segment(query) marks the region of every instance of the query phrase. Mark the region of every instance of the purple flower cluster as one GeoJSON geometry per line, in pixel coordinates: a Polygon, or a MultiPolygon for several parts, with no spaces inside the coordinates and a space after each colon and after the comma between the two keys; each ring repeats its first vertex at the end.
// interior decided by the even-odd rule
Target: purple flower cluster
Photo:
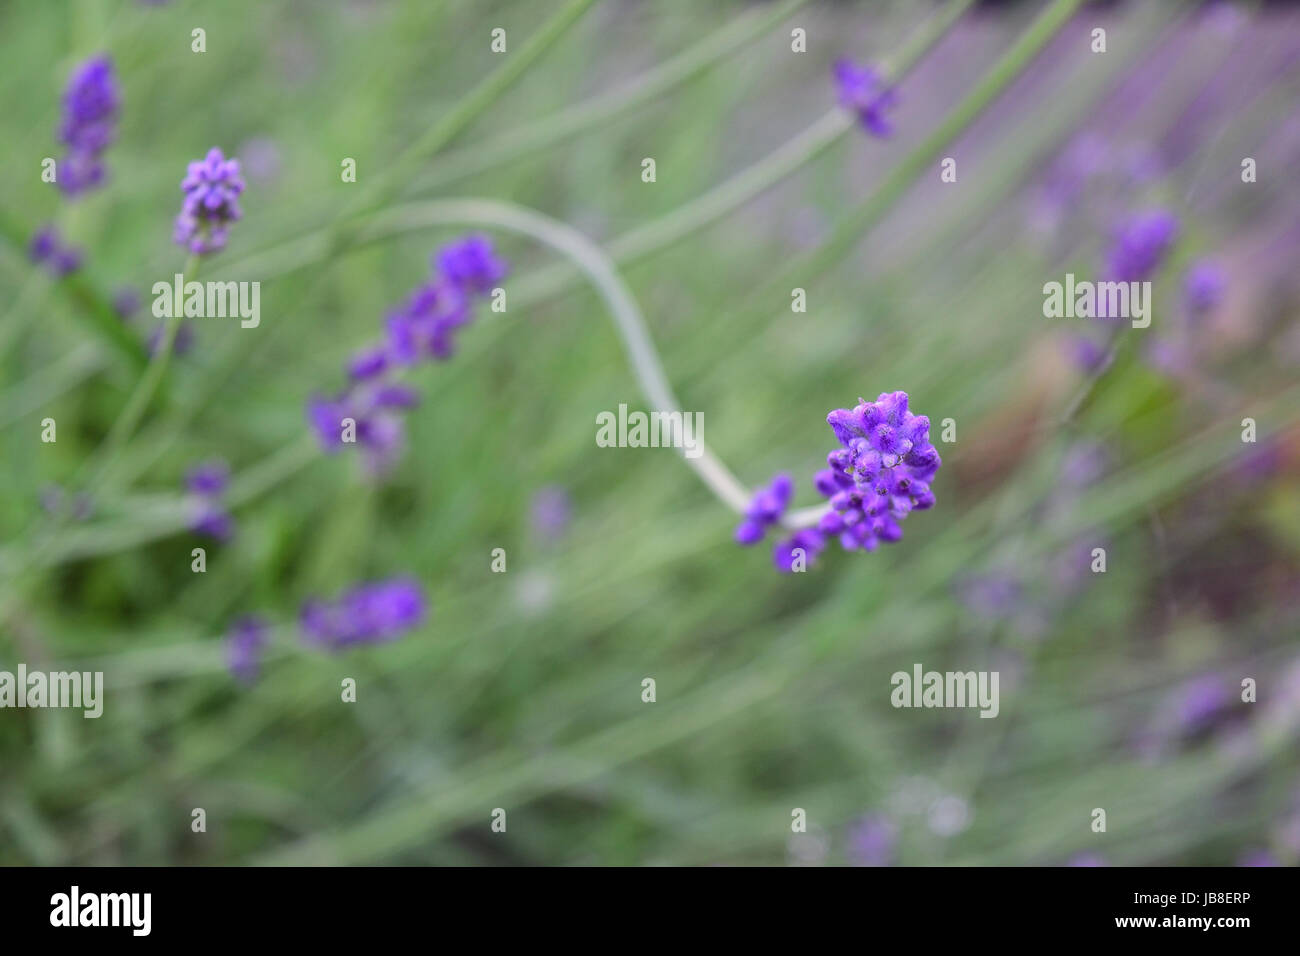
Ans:
{"type": "Polygon", "coordinates": [[[174,240],[192,254],[205,255],[225,248],[229,225],[242,217],[237,199],[245,188],[237,159],[226,159],[219,148],[213,147],[204,159],[189,163],[180,187],[184,194],[182,209],[175,222],[174,240]]]}
{"type": "Polygon", "coordinates": [[[71,76],[63,98],[64,111],[59,138],[68,150],[57,166],[59,186],[66,195],[73,196],[100,185],[106,176],[101,154],[114,139],[116,118],[120,105],[120,95],[111,60],[106,56],[97,56],[78,66],[71,76]]]}
{"type": "Polygon", "coordinates": [[[1193,315],[1198,317],[1213,311],[1222,302],[1227,284],[1226,276],[1222,268],[1216,262],[1201,260],[1189,267],[1184,277],[1184,292],[1188,308],[1193,315]]]}
{"type": "Polygon", "coordinates": [[[434,257],[434,277],[413,292],[405,304],[386,317],[386,339],[355,354],[347,369],[350,386],[333,398],[314,396],[308,401],[308,418],[324,450],[332,452],[351,442],[362,446],[367,471],[375,475],[383,473],[399,458],[405,433],[400,413],[418,403],[418,395],[409,387],[392,382],[389,376],[424,359],[445,360],[454,353],[454,332],[472,321],[474,298],[488,294],[509,270],[507,264],[496,255],[487,236],[473,235],[442,248],[434,257]]]}
{"type": "Polygon", "coordinates": [[[351,646],[391,641],[421,624],[426,616],[427,602],[418,584],[408,577],[357,586],[333,602],[313,600],[303,606],[299,617],[304,639],[311,644],[331,650],[338,650],[351,646]]]}
{"type": "Polygon", "coordinates": [[[1136,214],[1122,222],[1117,229],[1106,259],[1106,274],[1111,281],[1142,281],[1152,278],[1178,235],[1179,225],[1177,218],[1167,210],[1157,209],[1136,214]]]}
{"type": "MultiPolygon", "coordinates": [[[[830,507],[815,527],[798,530],[774,546],[773,559],[778,571],[789,572],[810,566],[835,536],[843,549],[873,551],[880,543],[898,541],[902,536],[901,521],[913,511],[931,509],[936,501],[929,484],[940,466],[941,458],[929,439],[929,418],[910,413],[907,392],[882,393],[874,403],[862,399],[854,409],[835,409],[826,418],[841,446],[827,454],[828,467],[814,475],[814,487],[830,501],[830,507]]],[[[738,543],[749,546],[761,540],[767,528],[780,522],[792,498],[793,483],[787,474],[778,474],[767,487],[760,488],[754,495],[734,536],[738,543]]]]}
{"type": "Polygon", "coordinates": [[[882,393],[874,403],[862,399],[854,409],[836,409],[826,418],[841,446],[827,455],[828,468],[818,473],[813,480],[818,491],[829,498],[832,510],[823,518],[817,530],[827,536],[838,535],[842,548],[872,551],[881,543],[895,542],[902,537],[901,521],[912,511],[930,509],[936,501],[929,485],[941,464],[940,456],[929,440],[929,418],[910,413],[907,392],[882,393]]]}
{"type": "Polygon", "coordinates": [[[741,524],[736,528],[735,539],[740,545],[748,546],[758,543],[765,535],[767,528],[778,523],[787,509],[793,494],[794,482],[787,473],[776,474],[768,486],[757,490],[753,496],[741,524]]]}
{"type": "Polygon", "coordinates": [[[226,638],[226,650],[227,664],[232,674],[241,682],[252,683],[259,674],[261,656],[268,642],[267,626],[262,619],[252,616],[245,616],[237,621],[226,638]]]}
{"type": "Polygon", "coordinates": [[[82,260],[82,252],[64,244],[53,226],[48,224],[34,235],[29,245],[29,256],[32,262],[45,267],[54,277],[59,278],[70,274],[80,267],[82,260]]]}
{"type": "Polygon", "coordinates": [[[882,75],[871,67],[857,65],[846,59],[841,59],[833,66],[833,74],[840,104],[857,115],[862,126],[871,134],[879,138],[886,138],[892,134],[893,128],[885,114],[897,105],[898,99],[896,91],[887,85],[882,75]]]}
{"type": "MultiPolygon", "coordinates": [[[[188,321],[182,321],[177,327],[173,339],[171,352],[173,356],[181,356],[187,354],[193,347],[195,336],[193,324],[188,321]]],[[[160,323],[153,328],[148,337],[147,348],[150,356],[156,355],[162,344],[165,328],[165,323],[160,323]]]]}
{"type": "Polygon", "coordinates": [[[223,541],[229,539],[234,531],[234,521],[226,509],[222,500],[229,481],[229,469],[225,462],[217,460],[197,465],[189,470],[184,483],[192,499],[192,511],[190,527],[193,532],[223,541]]]}

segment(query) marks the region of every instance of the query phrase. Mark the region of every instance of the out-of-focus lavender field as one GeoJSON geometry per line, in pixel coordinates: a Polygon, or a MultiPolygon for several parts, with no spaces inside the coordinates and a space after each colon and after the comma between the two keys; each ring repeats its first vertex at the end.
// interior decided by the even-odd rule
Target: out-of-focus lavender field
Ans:
{"type": "Polygon", "coordinates": [[[135,3],[5,4],[0,20],[0,557],[0,864],[1296,865],[1300,845],[1300,10],[1286,3],[662,2],[620,0],[135,3]],[[663,406],[657,385],[703,422],[704,458],[598,441],[601,413],[663,406]],[[260,283],[260,319],[159,317],[153,285],[183,271],[204,281],[260,283]],[[103,673],[102,715],[5,703],[3,673],[27,670],[103,673]],[[1145,316],[1102,319],[1048,314],[1051,282],[1149,282],[1145,316]],[[895,674],[997,673],[996,708],[899,706],[895,674]],[[857,406],[901,390],[930,429],[857,406]],[[781,472],[795,480],[790,502],[745,502],[781,472]],[[893,482],[862,497],[867,458],[893,482]],[[808,569],[789,571],[791,542],[806,545],[808,569]],[[335,432],[344,418],[359,425],[357,448],[335,432]]]}

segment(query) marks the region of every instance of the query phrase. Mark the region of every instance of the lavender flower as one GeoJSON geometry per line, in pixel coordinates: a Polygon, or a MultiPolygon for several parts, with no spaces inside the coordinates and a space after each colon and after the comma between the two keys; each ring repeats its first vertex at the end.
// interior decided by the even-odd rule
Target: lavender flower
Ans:
{"type": "Polygon", "coordinates": [[[229,479],[229,467],[224,461],[216,460],[194,466],[187,472],[185,484],[188,490],[195,494],[205,496],[218,496],[224,493],[228,485],[229,479]]]}
{"type": "Polygon", "coordinates": [[[794,484],[792,478],[786,473],[776,474],[768,486],[760,488],[754,493],[744,519],[735,531],[735,540],[740,544],[746,546],[752,545],[762,540],[768,527],[779,523],[790,502],[793,492],[794,484]]]}
{"type": "Polygon", "coordinates": [[[892,134],[893,128],[884,113],[896,106],[898,99],[896,91],[886,85],[883,76],[871,67],[859,66],[846,59],[841,59],[833,66],[833,74],[840,104],[857,115],[862,126],[871,134],[879,138],[886,138],[892,134]]]}
{"type": "Polygon", "coordinates": [[[390,641],[421,624],[426,616],[427,602],[418,584],[408,577],[361,585],[347,592],[334,602],[315,600],[305,603],[300,614],[300,622],[305,642],[336,651],[349,646],[390,641]]]}
{"type": "MultiPolygon", "coordinates": [[[[177,327],[173,340],[171,352],[173,356],[181,356],[187,354],[193,347],[195,336],[193,325],[187,321],[182,321],[177,327]]],[[[161,346],[165,330],[165,323],[159,323],[150,333],[147,344],[148,351],[151,356],[155,355],[161,346]]]]}
{"type": "Polygon", "coordinates": [[[404,446],[405,426],[399,413],[418,404],[418,394],[409,387],[377,380],[365,382],[331,399],[314,396],[308,403],[308,418],[323,449],[331,453],[353,442],[362,448],[367,472],[373,476],[383,475],[396,463],[404,446]]]}
{"type": "Polygon", "coordinates": [[[216,460],[192,467],[185,477],[185,486],[191,497],[191,518],[190,527],[193,532],[223,541],[228,539],[234,534],[234,521],[227,511],[222,500],[229,481],[229,467],[224,461],[216,460]]]}
{"type": "Polygon", "coordinates": [[[818,529],[825,535],[837,535],[844,550],[874,550],[880,543],[898,541],[902,536],[901,522],[913,511],[933,508],[935,499],[929,484],[942,463],[937,451],[929,441],[929,418],[910,413],[907,392],[882,393],[874,403],[862,399],[853,410],[837,409],[826,418],[841,446],[827,456],[829,468],[818,473],[814,480],[817,490],[830,499],[831,509],[818,529]]]}
{"type": "Polygon", "coordinates": [[[237,159],[227,160],[219,148],[213,147],[204,159],[189,163],[181,188],[185,195],[181,212],[175,221],[174,240],[194,255],[205,255],[222,249],[226,245],[229,224],[241,218],[238,198],[245,188],[237,159]]]}
{"type": "Polygon", "coordinates": [[[531,504],[531,522],[534,529],[540,536],[551,541],[559,539],[567,530],[572,518],[572,502],[567,492],[560,486],[547,486],[540,489],[534,494],[531,504]]]}
{"type": "Polygon", "coordinates": [[[1179,226],[1177,218],[1166,210],[1158,209],[1137,214],[1122,222],[1116,231],[1114,241],[1107,255],[1107,276],[1114,281],[1143,281],[1149,279],[1159,267],[1177,235],[1179,226]]]}
{"type": "Polygon", "coordinates": [[[886,866],[893,862],[898,836],[898,828],[890,819],[882,814],[868,814],[860,819],[850,830],[848,837],[848,856],[851,863],[856,866],[886,866]]]}
{"type": "Polygon", "coordinates": [[[814,529],[802,529],[775,545],[773,553],[774,563],[779,571],[786,574],[794,571],[797,558],[802,557],[805,567],[811,567],[826,545],[826,537],[821,531],[814,529]],[[797,550],[803,555],[796,555],[797,550]]]}
{"type": "Polygon", "coordinates": [[[33,263],[44,266],[55,278],[61,278],[77,270],[80,266],[83,258],[81,251],[64,244],[53,226],[48,224],[35,234],[29,244],[29,257],[33,263]]]}
{"type": "Polygon", "coordinates": [[[307,417],[324,449],[331,452],[354,442],[363,448],[367,471],[374,476],[384,474],[399,457],[404,443],[404,425],[399,412],[414,406],[419,398],[414,391],[391,380],[396,371],[425,359],[445,360],[454,353],[454,332],[473,321],[473,298],[486,294],[507,273],[507,264],[496,255],[487,236],[474,235],[442,247],[432,258],[436,273],[416,289],[404,304],[389,314],[385,324],[386,337],[382,342],[365,347],[349,361],[346,372],[351,384],[333,399],[314,395],[308,402],[307,417]],[[347,418],[354,423],[350,433],[344,429],[347,418]]]}
{"type": "Polygon", "coordinates": [[[489,238],[481,234],[474,234],[444,247],[436,254],[433,263],[435,268],[449,282],[468,293],[486,294],[505,277],[508,271],[508,265],[496,255],[489,238]]]}
{"type": "Polygon", "coordinates": [[[1189,310],[1195,316],[1201,316],[1214,310],[1221,303],[1226,287],[1226,277],[1221,267],[1216,263],[1203,259],[1189,267],[1184,277],[1184,293],[1189,310]]]}
{"type": "Polygon", "coordinates": [[[268,642],[267,626],[262,619],[252,616],[247,616],[238,620],[226,638],[226,654],[228,667],[234,677],[244,683],[252,683],[256,678],[260,670],[261,655],[268,642]]]}
{"type": "Polygon", "coordinates": [[[115,123],[120,104],[120,95],[111,60],[106,56],[97,56],[78,66],[71,76],[63,98],[64,111],[59,138],[69,149],[57,166],[59,187],[69,197],[101,185],[106,175],[101,155],[115,137],[115,123]]]}
{"type": "Polygon", "coordinates": [[[124,321],[129,320],[139,309],[141,302],[140,295],[134,288],[127,286],[121,286],[115,292],[111,302],[114,312],[124,321]]]}

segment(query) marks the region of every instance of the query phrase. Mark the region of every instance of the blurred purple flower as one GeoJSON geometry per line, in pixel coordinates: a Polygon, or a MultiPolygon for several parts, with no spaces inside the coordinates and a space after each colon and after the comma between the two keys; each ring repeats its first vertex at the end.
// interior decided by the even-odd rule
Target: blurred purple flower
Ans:
{"type": "Polygon", "coordinates": [[[734,537],[737,542],[744,546],[752,545],[762,540],[768,527],[779,523],[790,502],[795,484],[788,473],[780,473],[773,477],[768,486],[759,488],[753,495],[742,522],[736,529],[734,537]]]}
{"type": "Polygon", "coordinates": [[[247,684],[253,682],[259,674],[262,653],[268,642],[268,627],[262,619],[252,616],[245,616],[237,621],[226,638],[226,652],[228,669],[236,679],[247,684]]]}
{"type": "Polygon", "coordinates": [[[1070,867],[1083,867],[1087,868],[1098,867],[1105,867],[1108,865],[1105,860],[1100,854],[1092,852],[1083,852],[1072,857],[1066,865],[1070,867]]]}
{"type": "Polygon", "coordinates": [[[133,287],[122,286],[115,291],[111,304],[116,314],[124,321],[129,320],[140,308],[141,301],[139,293],[133,287]]]}
{"type": "Polygon", "coordinates": [[[100,185],[106,177],[101,154],[114,139],[116,118],[120,105],[120,95],[111,59],[105,55],[94,57],[78,66],[71,76],[63,97],[63,117],[58,139],[69,149],[57,166],[58,182],[62,191],[70,197],[100,185]]]}
{"type": "Polygon", "coordinates": [[[418,397],[414,391],[386,377],[425,358],[444,360],[454,352],[453,333],[473,320],[472,297],[486,293],[507,273],[507,264],[497,257],[487,236],[474,235],[442,247],[432,258],[443,271],[417,288],[403,305],[389,314],[385,324],[386,339],[356,352],[345,370],[352,384],[335,398],[312,396],[307,403],[307,418],[325,451],[335,451],[345,445],[343,420],[350,419],[355,423],[355,443],[363,448],[366,470],[375,477],[386,473],[401,454],[406,429],[398,412],[416,405],[418,397]]]}
{"type": "Polygon", "coordinates": [[[793,573],[797,558],[802,557],[804,567],[811,567],[826,545],[826,537],[820,531],[808,528],[800,530],[777,544],[773,552],[773,561],[778,570],[784,573],[793,573]],[[802,555],[796,555],[795,551],[801,551],[802,555]]]}
{"type": "Polygon", "coordinates": [[[1095,373],[1103,367],[1107,359],[1107,351],[1103,346],[1092,339],[1082,335],[1071,335],[1066,341],[1067,353],[1072,363],[1081,371],[1087,373],[1095,373]]]}
{"type": "Polygon", "coordinates": [[[486,294],[505,277],[509,266],[495,254],[490,238],[481,234],[473,234],[445,246],[433,258],[433,267],[448,281],[468,294],[486,294]]]}
{"type": "Polygon", "coordinates": [[[847,856],[853,866],[888,866],[893,862],[898,839],[898,828],[888,817],[878,813],[864,815],[850,828],[848,836],[847,856]]]}
{"type": "Polygon", "coordinates": [[[1009,617],[1022,607],[1024,602],[1024,588],[1020,580],[1008,574],[988,574],[968,577],[957,582],[957,595],[962,604],[979,616],[987,620],[1001,620],[1009,617]]]}
{"type": "Polygon", "coordinates": [[[223,460],[213,460],[192,467],[185,476],[185,486],[192,498],[190,527],[193,532],[223,541],[228,539],[234,534],[234,521],[227,511],[222,500],[229,481],[229,467],[223,460]]]}
{"type": "Polygon", "coordinates": [[[63,243],[54,226],[48,225],[40,229],[30,241],[28,250],[31,261],[36,264],[45,266],[51,275],[60,278],[70,274],[80,267],[82,260],[82,252],[63,243]]]}
{"type": "Polygon", "coordinates": [[[219,148],[213,147],[204,159],[190,162],[180,188],[184,194],[182,209],[175,222],[174,240],[194,255],[205,255],[223,249],[227,240],[229,224],[242,217],[238,199],[245,187],[238,160],[226,159],[219,148]]]}
{"type": "Polygon", "coordinates": [[[834,63],[833,76],[840,104],[857,115],[861,124],[870,134],[879,138],[886,138],[892,134],[893,128],[885,114],[896,106],[898,101],[897,92],[891,87],[886,86],[882,74],[870,67],[857,65],[845,58],[834,63]]]}
{"type": "Polygon", "coordinates": [[[1274,854],[1266,849],[1255,848],[1247,851],[1240,856],[1237,863],[1238,867],[1277,867],[1281,865],[1274,854]]]}
{"type": "Polygon", "coordinates": [[[1178,220],[1171,212],[1161,209],[1137,213],[1123,221],[1117,228],[1112,245],[1107,255],[1106,277],[1112,281],[1142,281],[1150,279],[1162,262],[1178,233],[1178,220]]]}
{"type": "Polygon", "coordinates": [[[300,622],[305,642],[333,650],[355,645],[378,643],[392,640],[423,623],[427,610],[427,602],[418,584],[408,577],[357,586],[332,602],[315,600],[305,603],[300,614],[300,622]]]}
{"type": "Polygon", "coordinates": [[[378,477],[389,471],[399,458],[405,442],[405,427],[400,412],[418,404],[418,394],[407,386],[376,380],[357,384],[334,399],[313,396],[308,402],[308,417],[323,450],[332,453],[353,442],[361,448],[366,469],[369,474],[378,477]]]}
{"type": "Polygon", "coordinates": [[[1202,260],[1189,267],[1184,277],[1184,292],[1189,310],[1195,315],[1201,315],[1213,311],[1222,301],[1227,285],[1226,275],[1222,267],[1212,261],[1202,260]]]}
{"type": "Polygon", "coordinates": [[[1175,694],[1173,711],[1179,729],[1186,734],[1194,733],[1206,727],[1221,713],[1226,709],[1231,698],[1223,681],[1218,675],[1207,674],[1192,680],[1175,694]]]}
{"type": "MultiPolygon", "coordinates": [[[[187,321],[182,321],[177,326],[173,341],[171,353],[174,356],[181,356],[186,354],[192,349],[195,339],[193,324],[187,321]]],[[[156,354],[162,343],[165,330],[165,323],[159,323],[150,333],[147,343],[148,352],[152,356],[156,354]]]]}
{"type": "Polygon", "coordinates": [[[229,481],[230,470],[228,464],[222,460],[214,460],[194,466],[187,472],[185,482],[187,489],[192,493],[204,496],[216,496],[224,493],[229,481]]]}
{"type": "Polygon", "coordinates": [[[572,515],[572,505],[570,497],[563,487],[556,486],[547,486],[540,489],[534,494],[531,505],[531,521],[533,529],[542,537],[553,541],[559,539],[567,531],[572,515]]]}

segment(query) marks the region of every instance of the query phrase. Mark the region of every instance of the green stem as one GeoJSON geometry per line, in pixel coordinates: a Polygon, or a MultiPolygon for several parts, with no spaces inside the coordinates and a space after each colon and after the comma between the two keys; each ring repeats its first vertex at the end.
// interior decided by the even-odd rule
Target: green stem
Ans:
{"type": "MultiPolygon", "coordinates": [[[[99,464],[92,473],[90,484],[95,485],[107,474],[130,438],[152,399],[168,368],[178,328],[184,316],[176,313],[165,320],[163,335],[145,371],[128,400],[127,404],[112,426],[97,456],[99,464]]],[[[182,273],[185,281],[191,281],[198,272],[199,257],[191,254],[186,261],[182,273]]]]}
{"type": "Polygon", "coordinates": [[[663,96],[712,67],[770,29],[806,4],[809,0],[785,0],[769,9],[753,9],[683,52],[628,82],[623,88],[581,102],[500,136],[448,152],[428,175],[419,179],[415,191],[423,191],[503,166],[565,141],[663,96]]]}

